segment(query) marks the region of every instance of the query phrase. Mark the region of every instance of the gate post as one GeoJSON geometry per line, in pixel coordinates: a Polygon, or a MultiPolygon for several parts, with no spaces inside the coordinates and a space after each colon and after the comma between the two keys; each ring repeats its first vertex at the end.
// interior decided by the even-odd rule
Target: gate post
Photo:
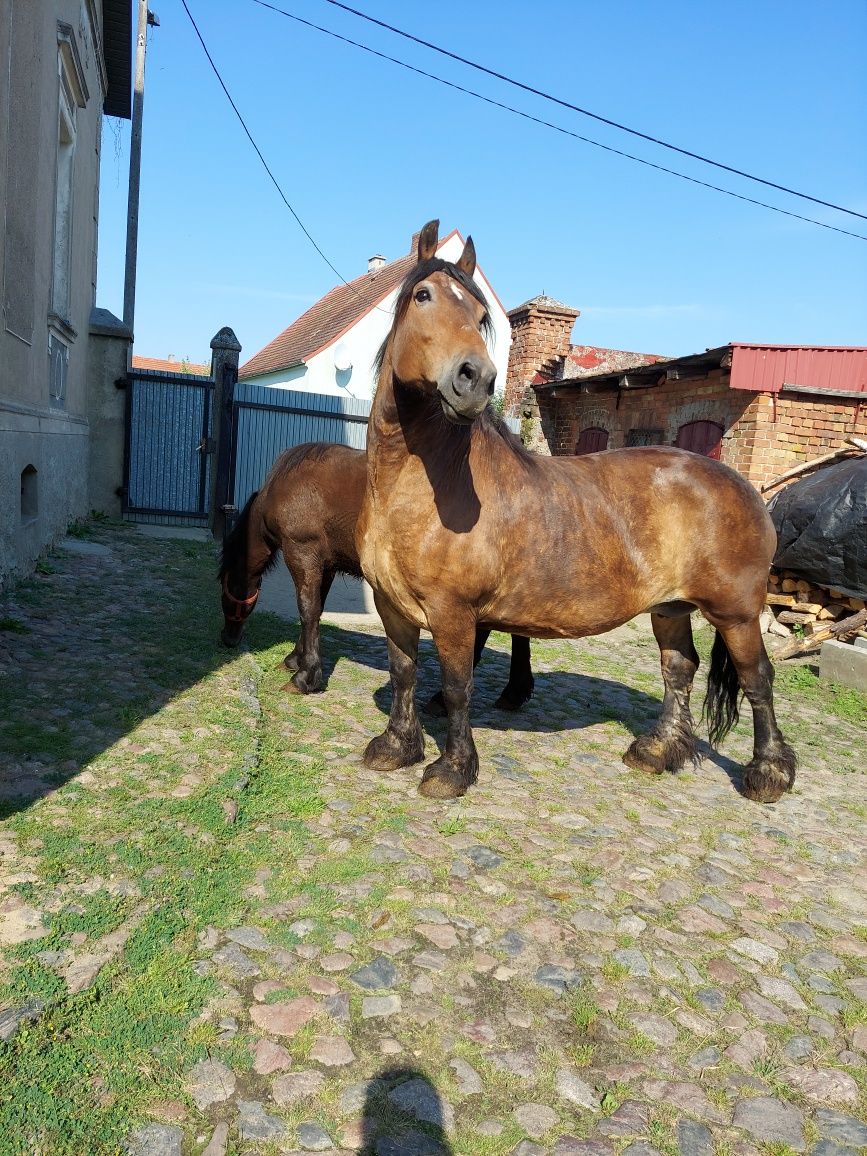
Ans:
{"type": "Polygon", "coordinates": [[[231,451],[234,392],[238,377],[239,355],[242,348],[231,327],[222,327],[210,342],[212,352],[211,375],[215,385],[214,389],[212,434],[216,447],[215,467],[212,471],[210,501],[210,524],[212,535],[219,541],[231,524],[230,496],[232,485],[230,462],[231,451]]]}

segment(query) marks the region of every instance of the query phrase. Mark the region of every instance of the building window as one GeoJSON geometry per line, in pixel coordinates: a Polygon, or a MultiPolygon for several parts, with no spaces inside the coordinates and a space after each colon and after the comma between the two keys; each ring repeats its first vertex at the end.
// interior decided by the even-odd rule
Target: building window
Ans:
{"type": "Polygon", "coordinates": [[[75,140],[74,123],[61,92],[61,106],[59,112],[56,182],[53,277],[52,288],[52,311],[61,318],[68,319],[70,311],[70,273],[72,230],[73,179],[75,140]]]}
{"type": "Polygon", "coordinates": [[[53,332],[49,332],[49,393],[50,403],[53,408],[66,408],[66,388],[68,372],[68,346],[53,332]]]}
{"type": "Polygon", "coordinates": [[[628,431],[625,443],[627,447],[631,447],[664,444],[664,431],[660,429],[646,429],[634,428],[628,431]]]}
{"type": "Polygon", "coordinates": [[[724,427],[718,423],[710,421],[694,421],[683,425],[679,428],[675,445],[681,448],[718,460],[721,456],[721,445],[724,427]]]}
{"type": "Polygon", "coordinates": [[[0,302],[0,323],[25,344],[32,345],[36,306],[36,254],[45,242],[40,216],[34,203],[40,174],[40,157],[45,145],[40,133],[34,130],[34,109],[38,96],[33,90],[33,78],[42,75],[43,21],[34,18],[34,4],[5,3],[0,6],[3,78],[0,82],[0,118],[5,158],[0,161],[0,168],[5,167],[5,189],[1,178],[0,228],[4,233],[3,254],[3,296],[0,302]]]}
{"type": "Polygon", "coordinates": [[[576,455],[582,455],[602,451],[607,448],[609,437],[608,431],[600,427],[588,427],[580,432],[575,451],[576,455]]]}
{"type": "Polygon", "coordinates": [[[21,474],[21,505],[20,510],[21,524],[25,525],[34,520],[38,515],[38,499],[37,470],[33,465],[27,465],[21,474]]]}
{"type": "Polygon", "coordinates": [[[73,214],[74,171],[77,109],[87,107],[89,94],[75,33],[71,26],[59,21],[57,27],[59,89],[53,258],[51,308],[54,316],[68,322],[70,311],[70,280],[73,214]]]}

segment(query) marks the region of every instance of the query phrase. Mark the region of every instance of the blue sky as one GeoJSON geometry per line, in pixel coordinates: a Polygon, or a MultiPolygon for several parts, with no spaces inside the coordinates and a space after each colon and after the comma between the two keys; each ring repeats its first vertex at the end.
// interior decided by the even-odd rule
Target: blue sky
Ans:
{"type": "MultiPolygon", "coordinates": [[[[392,259],[408,251],[411,234],[431,217],[474,237],[481,265],[507,310],[542,291],[581,310],[573,341],[676,356],[735,340],[786,343],[864,344],[867,340],[867,244],[705,190],[510,115],[296,24],[247,0],[188,0],[191,11],[249,127],[299,216],[345,279],[361,275],[374,252],[392,259]]],[[[700,5],[693,0],[535,0],[438,0],[358,0],[358,7],[381,19],[573,103],[715,159],[867,214],[867,8],[862,1],[742,0],[700,5]]],[[[337,282],[333,273],[310,245],[275,191],[216,82],[179,0],[152,0],[162,25],[150,35],[146,81],[135,352],[206,361],[212,334],[228,323],[250,357],[337,282]]],[[[589,137],[728,188],[867,235],[867,221],[832,212],[694,162],[515,90],[316,0],[274,0],[279,6],[406,61],[589,137]]],[[[106,118],[103,140],[98,303],[121,315],[129,124],[106,118]]]]}

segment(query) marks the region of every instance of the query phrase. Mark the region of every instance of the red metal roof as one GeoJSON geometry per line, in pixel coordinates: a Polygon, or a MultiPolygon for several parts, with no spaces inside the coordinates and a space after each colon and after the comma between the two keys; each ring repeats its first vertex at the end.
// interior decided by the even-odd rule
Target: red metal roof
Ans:
{"type": "Polygon", "coordinates": [[[730,386],[734,389],[776,393],[786,387],[797,387],[844,392],[864,392],[867,397],[867,347],[851,347],[775,346],[733,343],[730,386]]]}

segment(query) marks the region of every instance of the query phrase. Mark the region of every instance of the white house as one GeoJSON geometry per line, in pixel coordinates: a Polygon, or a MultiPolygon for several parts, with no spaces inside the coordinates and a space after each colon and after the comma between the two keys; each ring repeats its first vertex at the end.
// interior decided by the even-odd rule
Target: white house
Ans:
{"type": "MultiPolygon", "coordinates": [[[[392,323],[394,306],[401,282],[417,260],[418,233],[412,237],[410,253],[388,264],[382,256],[370,257],[367,273],[347,284],[337,286],[239,368],[239,380],[260,385],[366,399],[371,399],[375,385],[372,362],[392,323]]],[[[479,267],[473,276],[487,298],[494,334],[490,351],[498,370],[498,390],[505,388],[512,331],[507,313],[479,267]]],[[[461,254],[466,240],[455,230],[438,242],[437,256],[456,263],[461,254]]]]}

